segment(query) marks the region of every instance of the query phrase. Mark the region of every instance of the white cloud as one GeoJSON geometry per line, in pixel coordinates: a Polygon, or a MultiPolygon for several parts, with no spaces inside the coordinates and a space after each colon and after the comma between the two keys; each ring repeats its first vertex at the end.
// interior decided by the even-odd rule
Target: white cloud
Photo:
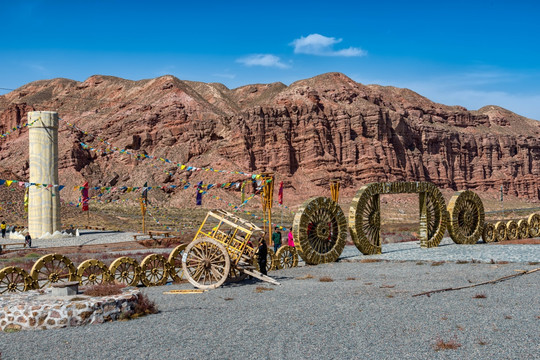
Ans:
{"type": "Polygon", "coordinates": [[[363,56],[367,55],[367,52],[359,48],[351,47],[344,49],[334,50],[334,45],[342,42],[342,39],[337,39],[333,37],[328,37],[318,34],[312,34],[294,40],[290,45],[294,46],[294,53],[299,54],[306,54],[324,56],[331,56],[352,57],[363,56]]]}
{"type": "Polygon", "coordinates": [[[286,64],[282,63],[280,58],[274,55],[270,54],[253,54],[255,55],[250,55],[243,58],[237,59],[236,61],[243,64],[247,66],[256,66],[275,67],[284,69],[290,67],[286,64]]]}

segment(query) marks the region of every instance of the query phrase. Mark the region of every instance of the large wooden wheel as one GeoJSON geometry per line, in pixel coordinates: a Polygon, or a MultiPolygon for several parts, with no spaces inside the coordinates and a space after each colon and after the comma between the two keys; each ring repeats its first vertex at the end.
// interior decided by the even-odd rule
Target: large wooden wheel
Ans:
{"type": "Polygon", "coordinates": [[[502,221],[500,221],[495,224],[495,238],[497,242],[500,242],[506,240],[507,231],[505,223],[502,221]]]}
{"type": "Polygon", "coordinates": [[[528,223],[526,219],[522,219],[518,221],[518,238],[521,239],[525,239],[529,238],[529,227],[528,223]]]}
{"type": "Polygon", "coordinates": [[[478,195],[471,191],[466,190],[457,192],[451,198],[448,205],[449,218],[448,229],[450,236],[455,243],[460,244],[475,244],[480,238],[484,229],[484,209],[483,204],[478,195]]]}
{"type": "Polygon", "coordinates": [[[34,280],[38,288],[42,288],[50,286],[54,283],[59,283],[77,280],[77,270],[71,261],[65,256],[58,254],[48,254],[37,260],[34,264],[31,271],[31,276],[34,280]]]}
{"type": "Polygon", "coordinates": [[[540,214],[531,214],[528,219],[529,231],[529,235],[532,239],[533,238],[540,236],[540,214]]]}
{"type": "Polygon", "coordinates": [[[506,236],[508,240],[514,240],[518,238],[518,235],[519,231],[517,222],[514,220],[509,220],[506,225],[506,229],[507,233],[506,236]]]}
{"type": "Polygon", "coordinates": [[[293,226],[293,234],[298,253],[307,264],[316,265],[316,264],[333,262],[337,260],[341,254],[344,248],[347,236],[347,226],[346,219],[341,209],[338,204],[329,198],[321,197],[317,197],[308,200],[302,204],[295,216],[293,226]]]}
{"type": "Polygon", "coordinates": [[[215,240],[210,238],[201,238],[190,243],[186,248],[182,258],[182,264],[184,275],[189,282],[196,287],[203,289],[214,289],[222,285],[226,280],[230,271],[230,259],[227,251],[224,246],[215,240]]]}
{"type": "Polygon", "coordinates": [[[34,282],[31,276],[29,276],[27,272],[21,268],[10,266],[11,267],[6,267],[0,270],[0,294],[21,292],[33,289],[34,285],[34,282]]]}
{"type": "Polygon", "coordinates": [[[495,228],[494,224],[490,223],[485,223],[484,225],[484,229],[482,235],[482,237],[485,243],[490,243],[495,241],[496,239],[495,228]]]}
{"type": "Polygon", "coordinates": [[[138,284],[140,277],[140,267],[138,263],[135,259],[128,257],[120,257],[111,264],[109,269],[111,280],[123,284],[127,286],[135,286],[138,284]]]}
{"type": "Polygon", "coordinates": [[[141,281],[145,286],[159,286],[163,285],[167,282],[168,276],[168,272],[169,266],[166,258],[159,254],[151,254],[144,258],[140,265],[141,271],[140,273],[141,281]]]}
{"type": "Polygon", "coordinates": [[[168,258],[169,271],[168,272],[170,276],[173,281],[178,282],[184,278],[183,274],[182,261],[182,257],[187,246],[187,244],[183,244],[176,247],[170,254],[168,258]]]}
{"type": "Polygon", "coordinates": [[[96,285],[103,284],[109,281],[110,277],[109,270],[107,266],[102,262],[98,260],[94,259],[88,259],[83,262],[78,266],[77,271],[77,275],[81,286],[96,285]]]}
{"type": "Polygon", "coordinates": [[[276,254],[276,267],[279,269],[290,268],[298,266],[298,254],[295,248],[287,245],[284,245],[279,248],[276,254]]]}

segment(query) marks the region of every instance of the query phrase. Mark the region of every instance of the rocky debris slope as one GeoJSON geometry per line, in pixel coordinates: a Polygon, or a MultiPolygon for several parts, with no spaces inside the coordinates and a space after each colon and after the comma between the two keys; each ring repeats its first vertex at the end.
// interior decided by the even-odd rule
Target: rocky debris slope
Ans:
{"type": "MultiPolygon", "coordinates": [[[[435,103],[408,89],[358,84],[341,73],[328,73],[285,86],[281,83],[249,85],[231,90],[221,84],[183,81],[171,76],[138,81],[95,75],[83,82],[61,79],[35,81],[0,97],[0,130],[3,134],[9,128],[25,122],[27,112],[34,110],[57,110],[64,122],[69,121],[119,147],[197,166],[253,172],[274,171],[299,201],[327,190],[329,179],[340,178],[344,189],[353,192],[365,183],[376,181],[431,181],[443,188],[468,189],[479,191],[499,190],[502,185],[506,193],[534,200],[540,200],[540,122],[523,117],[496,106],[486,106],[476,111],[435,103]]],[[[141,186],[147,180],[150,185],[181,184],[180,180],[214,182],[236,181],[245,178],[238,175],[181,172],[175,165],[166,166],[148,160],[141,161],[119,154],[104,155],[82,149],[78,143],[82,141],[102,150],[107,146],[93,137],[75,132],[63,123],[60,128],[60,175],[68,196],[72,185],[81,185],[86,178],[92,186],[141,186]]],[[[0,167],[10,170],[22,179],[28,179],[28,158],[27,129],[3,139],[0,143],[0,167]]],[[[180,204],[183,194],[170,194],[169,202],[180,204]]]]}

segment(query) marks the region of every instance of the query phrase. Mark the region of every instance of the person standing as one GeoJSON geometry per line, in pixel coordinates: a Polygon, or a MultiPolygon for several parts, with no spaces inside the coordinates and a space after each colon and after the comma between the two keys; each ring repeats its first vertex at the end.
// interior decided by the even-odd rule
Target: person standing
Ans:
{"type": "Polygon", "coordinates": [[[32,244],[32,239],[29,233],[26,233],[25,240],[25,247],[28,246],[28,248],[31,248],[32,244]]]}
{"type": "Polygon", "coordinates": [[[274,252],[277,253],[277,251],[281,245],[282,244],[281,239],[281,234],[278,227],[275,227],[274,232],[272,235],[272,241],[274,245],[274,252]]]}
{"type": "Polygon", "coordinates": [[[294,243],[292,231],[289,231],[288,234],[288,246],[293,247],[295,246],[294,243]]]}
{"type": "Polygon", "coordinates": [[[264,234],[260,237],[257,255],[258,263],[260,271],[263,275],[267,275],[267,255],[268,253],[267,246],[264,234]]]}
{"type": "Polygon", "coordinates": [[[6,230],[6,226],[7,228],[5,221],[2,221],[2,223],[0,225],[1,232],[2,238],[5,238],[6,230]]]}

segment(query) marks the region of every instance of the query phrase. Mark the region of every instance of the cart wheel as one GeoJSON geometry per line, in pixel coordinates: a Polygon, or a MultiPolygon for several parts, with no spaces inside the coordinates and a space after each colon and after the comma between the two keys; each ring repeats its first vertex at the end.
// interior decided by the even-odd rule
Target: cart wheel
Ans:
{"type": "Polygon", "coordinates": [[[504,222],[502,221],[500,221],[495,224],[495,238],[497,242],[503,241],[506,240],[506,226],[504,222]]]}
{"type": "Polygon", "coordinates": [[[168,258],[169,271],[168,272],[170,276],[173,281],[177,282],[181,281],[184,277],[182,265],[182,257],[184,253],[185,249],[187,245],[183,244],[176,247],[170,254],[168,258]]]}
{"type": "Polygon", "coordinates": [[[523,219],[518,221],[518,238],[521,239],[527,239],[529,236],[529,227],[528,223],[526,219],[523,219]]]}
{"type": "Polygon", "coordinates": [[[26,291],[32,289],[34,284],[33,280],[26,271],[20,268],[11,266],[0,270],[0,294],[9,293],[13,293],[26,291]]]}
{"type": "Polygon", "coordinates": [[[58,254],[48,254],[37,260],[33,266],[31,272],[31,276],[36,283],[37,288],[42,288],[50,285],[54,283],[59,283],[77,280],[77,270],[71,261],[65,256],[58,254]]]}
{"type": "Polygon", "coordinates": [[[215,240],[210,238],[203,238],[191,242],[186,248],[182,258],[182,265],[185,278],[193,285],[201,289],[214,289],[222,285],[226,280],[229,274],[231,265],[228,253],[224,246],[215,240]]]}
{"type": "Polygon", "coordinates": [[[273,249],[268,248],[267,255],[267,271],[276,270],[277,268],[276,254],[275,253],[273,249]]]}
{"type": "Polygon", "coordinates": [[[485,223],[484,228],[482,235],[482,237],[485,243],[490,243],[495,241],[496,239],[495,228],[494,224],[490,223],[485,223]]]}
{"type": "Polygon", "coordinates": [[[529,232],[529,236],[532,238],[540,236],[540,215],[538,214],[533,214],[528,217],[529,232]]]}
{"type": "Polygon", "coordinates": [[[168,263],[164,256],[157,254],[151,254],[144,258],[141,264],[141,279],[142,283],[146,286],[159,286],[163,285],[167,282],[168,276],[168,263]]]}
{"type": "Polygon", "coordinates": [[[77,270],[77,275],[81,286],[103,284],[109,281],[110,276],[108,267],[102,262],[98,260],[94,259],[88,259],[80,264],[77,270]]]}
{"type": "Polygon", "coordinates": [[[234,283],[242,281],[246,279],[248,275],[242,271],[239,271],[235,266],[231,266],[229,274],[227,280],[228,283],[234,283]]]}
{"type": "Polygon", "coordinates": [[[513,220],[509,220],[506,225],[507,233],[507,239],[510,240],[514,240],[518,238],[518,231],[519,231],[517,222],[513,220]]]}
{"type": "Polygon", "coordinates": [[[137,261],[129,257],[120,257],[111,264],[109,269],[111,280],[129,286],[135,286],[138,284],[140,276],[140,267],[137,261]]]}
{"type": "Polygon", "coordinates": [[[276,257],[276,265],[278,269],[297,267],[298,263],[298,254],[295,248],[290,246],[284,245],[277,250],[276,257]]]}

